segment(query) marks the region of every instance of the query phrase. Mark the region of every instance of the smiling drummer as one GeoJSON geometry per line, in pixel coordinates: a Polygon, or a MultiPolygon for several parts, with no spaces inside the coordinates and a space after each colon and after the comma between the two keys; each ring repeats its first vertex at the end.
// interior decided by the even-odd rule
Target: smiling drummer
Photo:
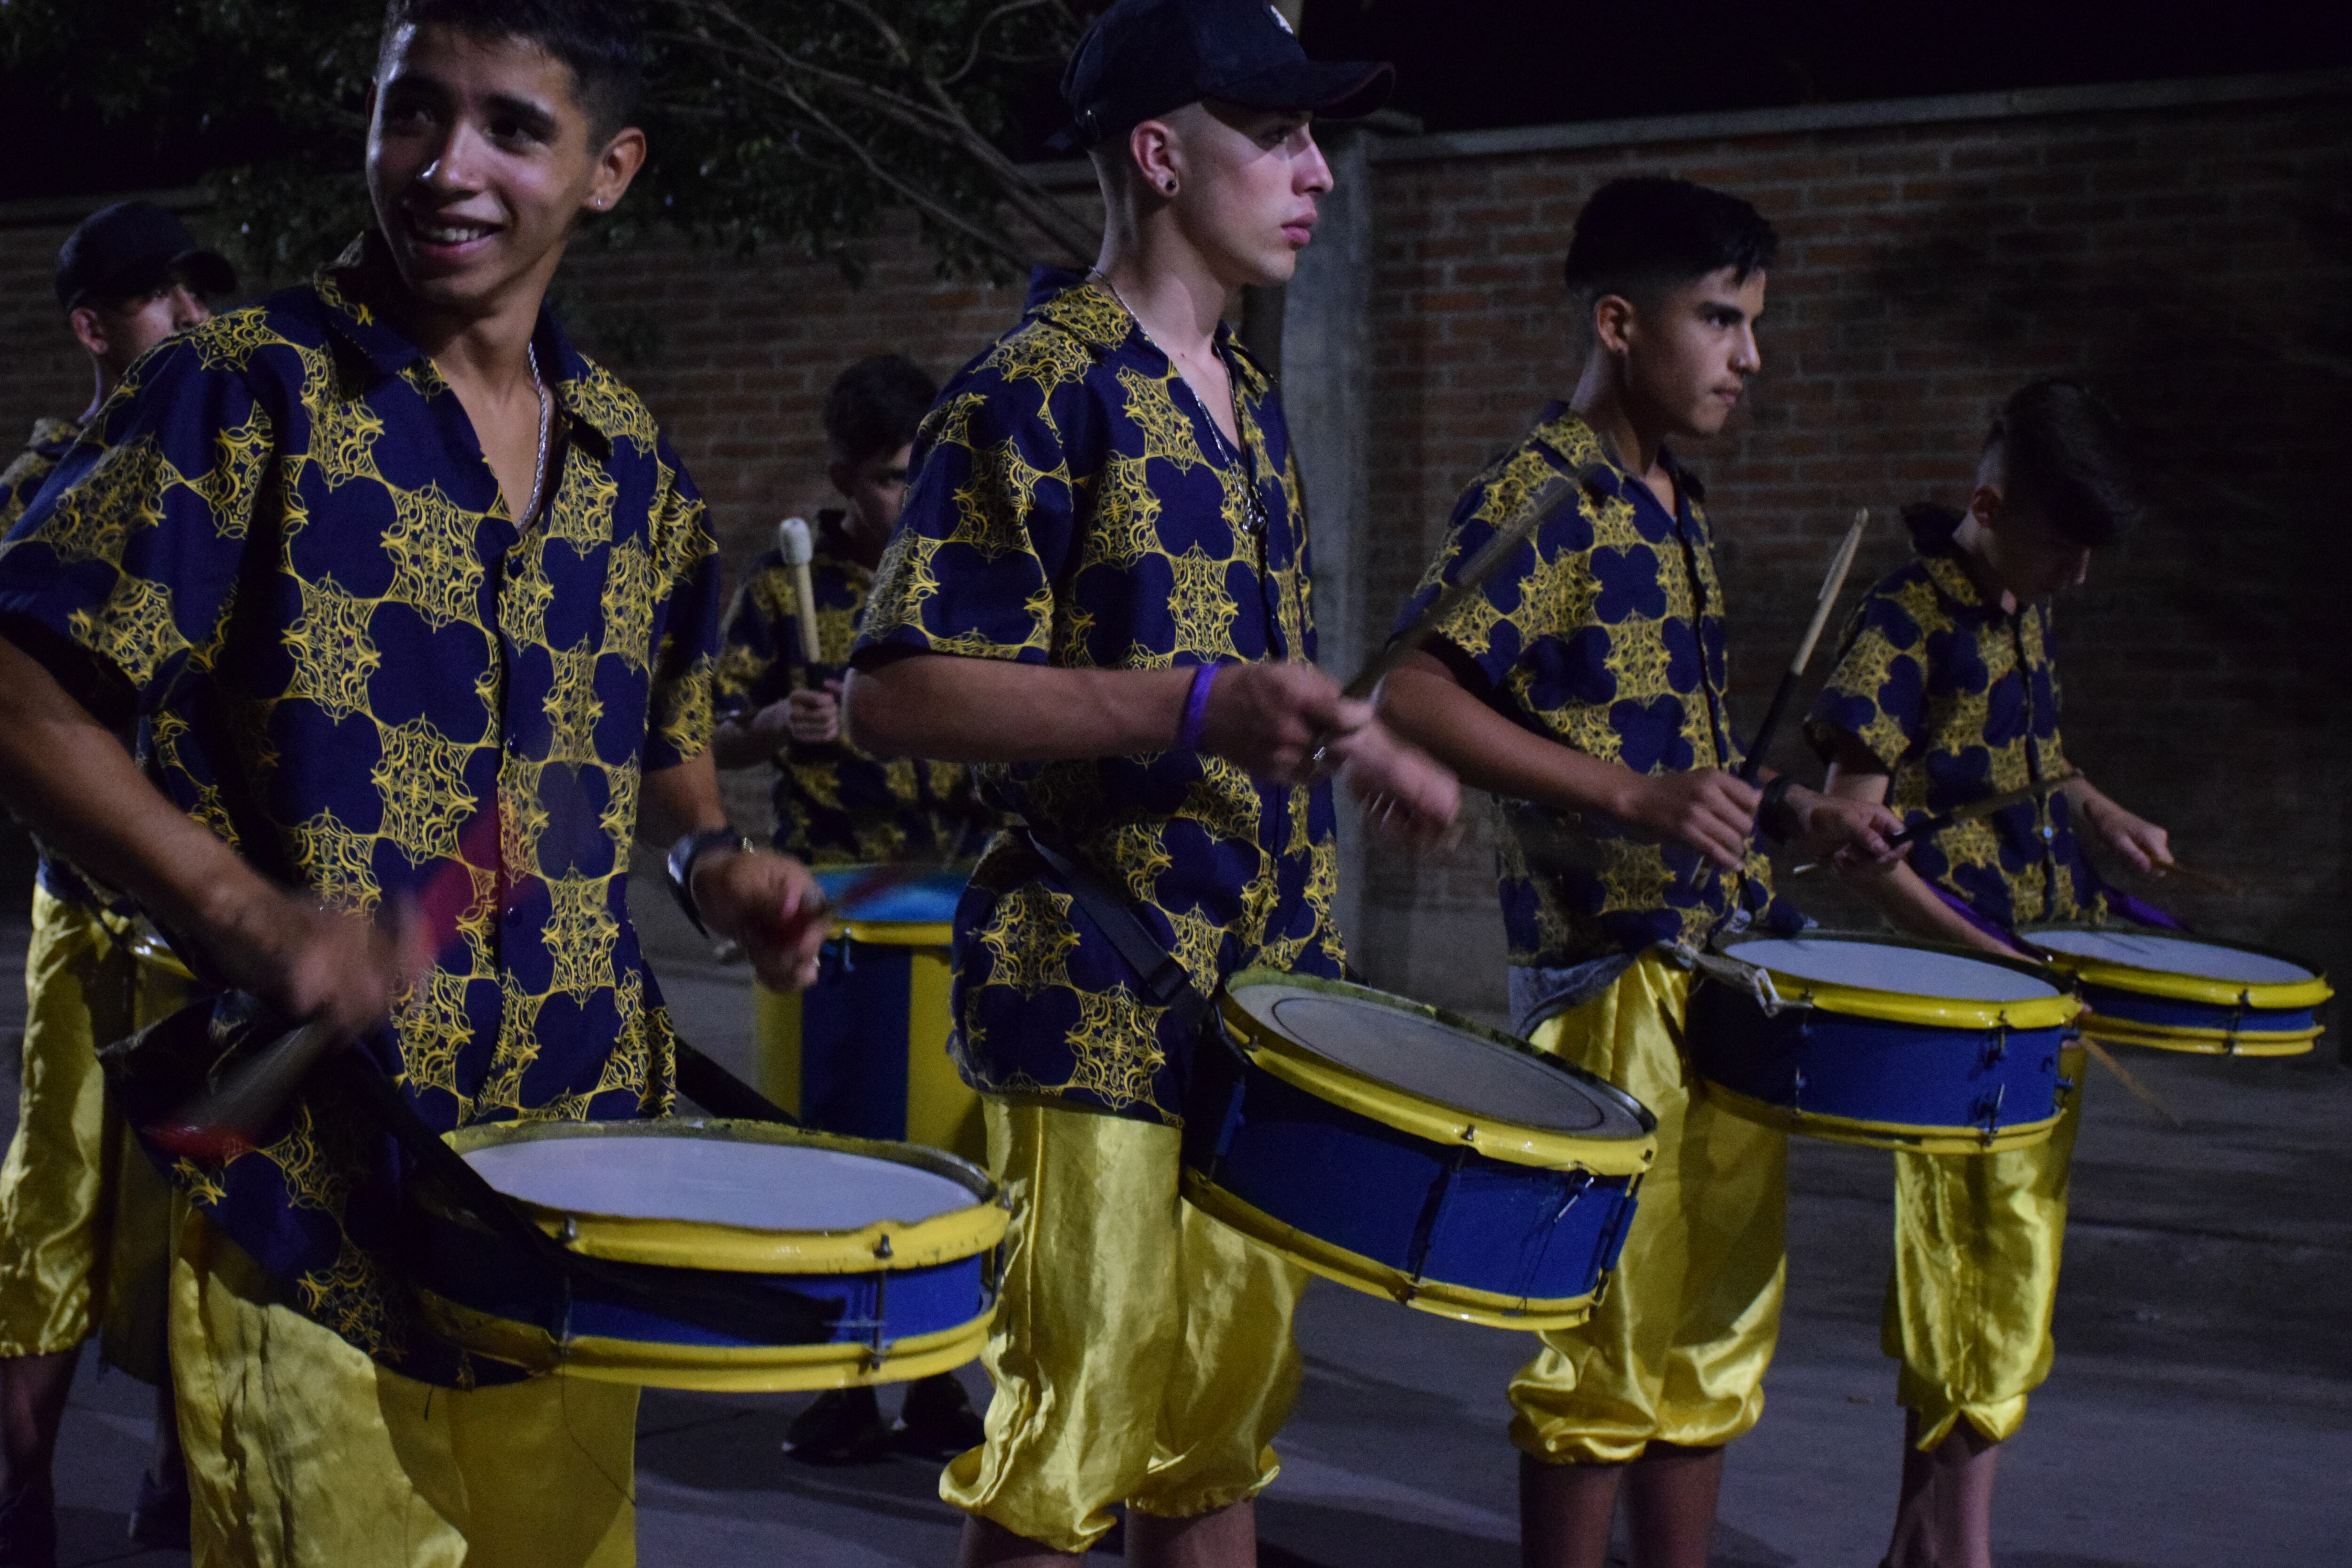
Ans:
{"type": "MultiPolygon", "coordinates": [[[[744,942],[771,984],[807,973],[822,933],[807,870],[726,832],[708,747],[718,611],[714,551],[701,502],[641,401],[567,343],[542,301],[576,222],[617,202],[646,153],[629,119],[640,65],[637,26],[619,0],[396,0],[386,14],[366,152],[376,227],[312,282],[201,325],[148,356],[89,424],[0,555],[0,773],[8,804],[76,863],[137,900],[201,966],[278,1015],[330,1024],[436,1130],[493,1120],[638,1118],[673,1102],[674,1038],[628,920],[625,868],[638,833],[671,839],[702,920],[744,942]],[[456,941],[417,954],[369,914],[452,881],[471,896],[456,941]],[[135,763],[112,728],[136,716],[147,741],[135,763]]],[[[390,1256],[403,1165],[331,1083],[315,1079],[256,1150],[215,1166],[183,1160],[170,1334],[201,1563],[632,1563],[634,1389],[563,1379],[484,1386],[517,1374],[436,1341],[390,1256]]]]}
{"type": "Polygon", "coordinates": [[[1289,279],[1331,175],[1308,130],[1309,111],[1367,110],[1386,89],[1386,67],[1313,64],[1264,0],[1118,0],[1080,41],[1063,92],[1097,171],[1109,221],[1096,272],[1039,276],[1025,320],[949,383],[917,443],[917,475],[876,584],[846,691],[849,737],[866,752],[974,761],[991,802],[1046,839],[1066,873],[1013,834],[997,837],[955,916],[954,1049],[986,1101],[991,1162],[1017,1205],[987,1366],[995,1384],[985,1445],[951,1462],[941,1493],[968,1512],[963,1563],[1034,1563],[1087,1551],[1128,1505],[1129,1562],[1218,1565],[1255,1562],[1253,1499],[1276,1473],[1269,1442],[1289,1412],[1300,1370],[1288,1321],[1303,1272],[1178,1202],[1180,1119],[1195,1034],[1184,1016],[1228,974],[1252,964],[1335,976],[1333,803],[1314,771],[1319,747],[1352,788],[1401,796],[1398,823],[1442,829],[1455,807],[1452,781],[1315,669],[1305,523],[1279,397],[1221,321],[1238,289],[1289,279]],[[1088,900],[1181,962],[1170,989],[1126,960],[1088,900]]]}
{"type": "MultiPolygon", "coordinates": [[[[2044,379],[2026,384],[2002,404],[1979,458],[1967,512],[1927,505],[1906,510],[1920,555],[1874,584],[1853,616],[1838,660],[1808,720],[1807,736],[1831,764],[1829,791],[1861,801],[1886,801],[1914,821],[2066,774],[2050,642],[2050,595],[2084,579],[2092,552],[2116,542],[2139,510],[2125,431],[2112,410],[2077,383],[2044,379]]],[[[1885,1351],[1901,1361],[1897,1394],[1908,1412],[1900,1499],[1888,1562],[1897,1568],[1990,1562],[1990,1499],[2000,1447],[2022,1424],[2029,1392],[2047,1376],[2071,1154],[2082,1115],[2078,1090],[2046,1143],[1987,1156],[1896,1153],[1896,1258],[1883,1332],[1885,1351]]],[[[2166,832],[2117,805],[2077,773],[2056,793],[1927,835],[1904,861],[1839,868],[1899,930],[2013,956],[2008,930],[2030,922],[2166,917],[2104,885],[2084,853],[2084,834],[2139,869],[2171,861],[2166,832]]]]}
{"type": "Polygon", "coordinates": [[[1470,484],[1403,625],[1557,477],[1580,490],[1387,685],[1382,709],[1402,731],[1504,802],[1500,875],[1516,1028],[1537,1045],[1633,1094],[1656,1115],[1658,1151],[1608,1293],[1584,1326],[1553,1332],[1513,1381],[1526,1562],[1533,1568],[1601,1568],[1620,1482],[1629,1475],[1636,1560],[1705,1568],[1723,1446],[1755,1425],[1777,1331],[1783,1273],[1786,1139],[1694,1092],[1679,1050],[1693,976],[1668,951],[1757,921],[1793,930],[1799,918],[1772,900],[1768,865],[1749,841],[1758,815],[1819,854],[1851,844],[1874,855],[1895,823],[1884,808],[1832,801],[1780,778],[1760,794],[1734,774],[1743,757],[1729,720],[1723,595],[1700,485],[1664,443],[1717,435],[1759,363],[1755,333],[1776,244],[1772,227],[1744,200],[1680,181],[1638,177],[1604,185],[1580,214],[1565,271],[1593,334],[1575,394],[1470,484]]]}

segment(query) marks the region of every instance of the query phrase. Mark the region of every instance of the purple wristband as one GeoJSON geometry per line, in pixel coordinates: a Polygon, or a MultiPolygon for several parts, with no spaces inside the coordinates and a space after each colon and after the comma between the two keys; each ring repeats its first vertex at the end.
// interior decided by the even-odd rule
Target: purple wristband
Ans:
{"type": "Polygon", "coordinates": [[[1219,668],[1218,663],[1211,662],[1197,667],[1192,680],[1182,719],[1175,741],[1174,749],[1181,752],[1196,751],[1204,727],[1209,695],[1219,668]]]}

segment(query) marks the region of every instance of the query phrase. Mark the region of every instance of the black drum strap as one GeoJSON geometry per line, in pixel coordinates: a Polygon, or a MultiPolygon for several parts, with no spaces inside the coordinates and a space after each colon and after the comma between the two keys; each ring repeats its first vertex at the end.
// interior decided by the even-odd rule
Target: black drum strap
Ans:
{"type": "Polygon", "coordinates": [[[799,1129],[803,1123],[697,1047],[673,1035],[677,1090],[714,1115],[725,1119],[771,1121],[799,1129]]]}
{"type": "Polygon", "coordinates": [[[1140,980],[1150,1001],[1167,1009],[1190,1035],[1201,1032],[1211,1016],[1211,1001],[1193,987],[1181,962],[1150,932],[1125,899],[1107,884],[1081,858],[1062,851],[1032,826],[1017,832],[1068,888],[1076,904],[1140,980]]]}

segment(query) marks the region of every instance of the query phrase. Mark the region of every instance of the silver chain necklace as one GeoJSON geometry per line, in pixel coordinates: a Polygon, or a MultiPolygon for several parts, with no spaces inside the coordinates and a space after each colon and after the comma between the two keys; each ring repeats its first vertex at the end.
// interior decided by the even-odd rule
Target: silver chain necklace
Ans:
{"type": "Polygon", "coordinates": [[[538,445],[534,468],[533,488],[527,506],[517,521],[518,527],[528,527],[540,511],[547,476],[548,456],[551,420],[551,406],[536,357],[535,345],[527,343],[527,357],[539,407],[538,445]]]}
{"type": "MultiPolygon", "coordinates": [[[[1162,353],[1178,370],[1177,379],[1196,405],[1223,460],[1231,465],[1242,480],[1246,498],[1248,514],[1247,524],[1251,531],[1264,534],[1270,523],[1259,488],[1249,477],[1249,471],[1241,453],[1227,440],[1199,392],[1183,374],[1172,353],[1158,343],[1137,313],[1109,277],[1098,268],[1089,268],[1089,276],[1099,279],[1119,306],[1129,314],[1145,341],[1162,353]]],[[[1226,370],[1230,385],[1232,373],[1229,365],[1226,370]]]]}

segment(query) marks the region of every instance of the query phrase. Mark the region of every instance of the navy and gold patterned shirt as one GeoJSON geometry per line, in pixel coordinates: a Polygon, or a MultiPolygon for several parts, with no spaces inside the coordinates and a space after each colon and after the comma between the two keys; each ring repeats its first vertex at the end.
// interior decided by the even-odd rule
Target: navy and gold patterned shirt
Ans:
{"type": "MultiPolygon", "coordinates": [[[[1620,468],[1591,427],[1563,404],[1551,405],[1528,437],[1474,479],[1460,499],[1438,553],[1397,623],[1402,629],[1555,477],[1578,482],[1578,504],[1553,516],[1445,626],[1432,647],[1472,691],[1526,729],[1595,758],[1648,775],[1738,766],[1743,753],[1729,724],[1723,596],[1698,481],[1666,456],[1681,505],[1670,514],[1646,485],[1620,468]]],[[[1762,918],[1793,929],[1798,917],[1772,900],[1768,863],[1751,849],[1744,873],[1727,875],[1693,848],[1639,838],[1604,817],[1504,801],[1497,874],[1512,965],[1559,969],[1664,942],[1701,943],[1718,926],[1762,918]]]]}
{"type": "MultiPolygon", "coordinates": [[[[626,875],[643,774],[679,764],[708,746],[718,614],[716,557],[702,503],[642,401],[570,346],[544,312],[532,342],[556,410],[546,509],[519,530],[457,396],[432,363],[384,314],[387,270],[357,248],[311,283],[205,323],[149,354],[100,411],[0,552],[0,630],[41,659],[105,721],[141,721],[142,765],[163,792],[273,879],[352,911],[454,887],[464,911],[433,966],[365,1047],[433,1128],[502,1120],[630,1118],[665,1111],[674,1098],[673,1037],[626,913],[626,875]]],[[[380,1253],[397,1158],[354,1131],[349,1110],[313,1089],[262,1148],[212,1169],[181,1162],[178,1181],[320,1321],[410,1376],[462,1382],[473,1373],[416,1331],[413,1299],[380,1253]]]]}
{"type": "Polygon", "coordinates": [[[0,532],[12,529],[79,434],[81,426],[71,420],[44,417],[36,421],[26,448],[0,473],[0,532]]]}
{"type": "MultiPolygon", "coordinates": [[[[0,475],[0,534],[14,527],[79,435],[81,425],[72,420],[45,417],[36,421],[27,447],[0,475]]],[[[99,892],[89,881],[37,838],[37,880],[43,891],[68,904],[129,914],[129,907],[99,892]]]]}
{"type": "MultiPolygon", "coordinates": [[[[959,763],[917,759],[874,759],[839,741],[817,745],[789,740],[775,759],[775,847],[816,865],[916,859],[952,865],[976,858],[988,834],[992,817],[978,802],[970,769],[959,763]]],[[[773,550],[755,560],[729,612],[715,680],[719,717],[745,720],[805,684],[810,671],[802,648],[793,573],[773,550]]],[[[840,679],[873,582],[873,572],[857,559],[844,531],[844,513],[831,510],[819,515],[810,573],[816,610],[819,679],[840,679]]]]}
{"type": "MultiPolygon", "coordinates": [[[[879,572],[856,649],[862,668],[903,649],[1079,668],[1163,668],[1208,663],[1313,658],[1304,511],[1279,400],[1268,377],[1220,331],[1216,346],[1231,370],[1242,450],[1233,456],[1170,361],[1101,284],[1041,273],[1024,321],[950,381],[917,438],[917,476],[879,572]]],[[[1330,789],[1261,785],[1224,759],[1174,751],[1070,763],[977,768],[987,803],[1091,860],[1205,992],[1244,966],[1337,975],[1343,953],[1331,912],[1336,870],[1330,789]]],[[[1144,995],[1139,981],[1024,846],[1001,836],[986,854],[956,915],[956,1053],[969,1080],[989,1092],[1076,1100],[1131,1117],[1178,1122],[1191,1042],[1144,995]]]]}
{"type": "MultiPolygon", "coordinates": [[[[1959,514],[1911,509],[1923,553],[1873,586],[1846,627],[1837,664],[1810,711],[1805,734],[1825,761],[1845,739],[1860,742],[1891,775],[1888,807],[1912,823],[2067,771],[2059,729],[2060,689],[2050,650],[2050,609],[2046,601],[2007,613],[1984,596],[1949,541],[1959,514]]],[[[2099,882],[2073,831],[2065,795],[2054,791],[2043,802],[2015,805],[1989,817],[1954,824],[1913,847],[1908,862],[1922,878],[1955,895],[1982,917],[2006,928],[2031,921],[2098,920],[2106,912],[2099,882]]]]}

